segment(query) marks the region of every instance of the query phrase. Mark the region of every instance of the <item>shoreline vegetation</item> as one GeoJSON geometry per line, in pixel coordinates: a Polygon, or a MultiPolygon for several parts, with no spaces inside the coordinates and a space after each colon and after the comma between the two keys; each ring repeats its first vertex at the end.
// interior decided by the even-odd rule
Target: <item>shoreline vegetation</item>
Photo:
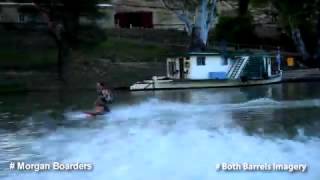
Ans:
{"type": "Polygon", "coordinates": [[[132,30],[110,29],[104,30],[93,28],[85,28],[80,33],[79,45],[73,49],[70,63],[68,65],[67,77],[68,77],[67,83],[60,82],[57,78],[57,51],[53,40],[48,36],[46,32],[40,32],[26,31],[23,35],[20,31],[0,29],[0,31],[7,35],[0,40],[0,78],[0,93],[36,91],[66,89],[64,90],[80,89],[84,90],[94,88],[94,82],[103,80],[111,87],[119,89],[126,89],[130,85],[139,80],[147,79],[154,75],[162,76],[166,74],[165,64],[165,60],[167,56],[178,54],[186,51],[189,38],[185,32],[170,30],[132,30]]]}
{"type": "Polygon", "coordinates": [[[104,36],[109,32],[102,32],[99,30],[83,31],[80,41],[78,47],[72,50],[72,55],[71,60],[68,66],[68,83],[62,83],[58,81],[57,66],[57,51],[52,40],[46,33],[32,32],[27,32],[23,35],[18,31],[9,31],[1,30],[8,35],[0,41],[0,46],[5,48],[0,49],[0,92],[10,92],[45,89],[59,89],[59,87],[66,89],[70,87],[82,89],[89,89],[94,86],[94,82],[101,80],[105,81],[113,87],[122,88],[134,82],[138,79],[151,77],[155,73],[159,75],[163,75],[164,65],[166,55],[177,52],[177,48],[173,48],[169,46],[164,46],[161,44],[143,43],[139,40],[122,37],[108,36],[104,36]]]}

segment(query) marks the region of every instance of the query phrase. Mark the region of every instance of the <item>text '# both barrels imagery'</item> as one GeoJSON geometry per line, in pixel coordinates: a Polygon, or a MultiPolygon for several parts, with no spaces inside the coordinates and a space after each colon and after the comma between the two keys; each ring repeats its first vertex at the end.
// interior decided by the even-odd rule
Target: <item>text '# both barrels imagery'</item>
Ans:
{"type": "Polygon", "coordinates": [[[238,172],[242,171],[247,172],[254,172],[258,171],[262,172],[263,171],[268,172],[266,171],[281,172],[298,173],[302,173],[307,172],[308,168],[307,164],[299,164],[279,163],[265,163],[261,164],[245,163],[220,163],[216,164],[216,170],[218,171],[231,172],[239,171],[238,172]]]}

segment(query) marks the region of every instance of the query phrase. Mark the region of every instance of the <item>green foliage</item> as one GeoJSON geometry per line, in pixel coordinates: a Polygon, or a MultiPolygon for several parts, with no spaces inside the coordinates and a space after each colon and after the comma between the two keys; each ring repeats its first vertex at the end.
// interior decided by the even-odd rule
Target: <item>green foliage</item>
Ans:
{"type": "Polygon", "coordinates": [[[220,17],[219,21],[213,34],[214,39],[220,41],[220,40],[224,40],[229,42],[242,43],[250,43],[255,41],[254,28],[253,24],[252,23],[252,18],[248,16],[242,16],[240,17],[220,17]]]}
{"type": "Polygon", "coordinates": [[[12,93],[23,92],[27,90],[27,88],[24,84],[20,83],[15,83],[17,82],[11,83],[5,83],[1,82],[0,85],[0,92],[1,94],[8,93],[12,93]]]}
{"type": "Polygon", "coordinates": [[[312,52],[316,51],[317,47],[317,42],[319,38],[320,28],[317,28],[317,21],[320,17],[319,13],[320,9],[320,0],[251,0],[251,3],[255,6],[261,6],[270,3],[277,9],[279,16],[278,20],[278,24],[282,26],[282,28],[286,30],[289,37],[291,38],[292,30],[298,28],[301,32],[302,39],[308,50],[312,52]],[[316,36],[318,32],[318,37],[316,36]]]}
{"type": "Polygon", "coordinates": [[[269,3],[270,3],[277,9],[280,16],[280,22],[278,22],[284,26],[297,27],[298,27],[302,25],[305,25],[306,21],[308,23],[313,21],[316,17],[318,12],[319,12],[319,0],[267,0],[250,0],[254,7],[255,6],[263,6],[269,3]]]}
{"type": "Polygon", "coordinates": [[[248,9],[250,1],[251,0],[238,0],[239,7],[238,10],[238,14],[241,16],[246,15],[248,13],[248,9]]]}
{"type": "Polygon", "coordinates": [[[23,70],[30,69],[49,70],[47,69],[55,68],[56,64],[56,53],[54,50],[40,51],[35,50],[31,51],[22,51],[20,52],[14,49],[2,48],[0,51],[0,60],[1,58],[0,65],[1,69],[14,69],[19,70],[17,69],[23,70]]]}
{"type": "Polygon", "coordinates": [[[107,38],[107,36],[104,29],[101,29],[100,27],[92,25],[84,25],[79,28],[79,42],[80,46],[83,44],[88,44],[92,45],[97,44],[106,40],[107,38]]]}
{"type": "Polygon", "coordinates": [[[254,7],[263,7],[267,4],[271,2],[273,0],[250,0],[250,4],[254,7]]]}
{"type": "MultiPolygon", "coordinates": [[[[113,61],[152,61],[156,59],[162,58],[168,55],[172,49],[172,48],[161,45],[149,43],[123,38],[109,37],[108,39],[94,46],[91,45],[82,47],[83,53],[93,58],[104,58],[109,59],[113,61]]],[[[178,50],[173,50],[176,51],[178,50]]]]}

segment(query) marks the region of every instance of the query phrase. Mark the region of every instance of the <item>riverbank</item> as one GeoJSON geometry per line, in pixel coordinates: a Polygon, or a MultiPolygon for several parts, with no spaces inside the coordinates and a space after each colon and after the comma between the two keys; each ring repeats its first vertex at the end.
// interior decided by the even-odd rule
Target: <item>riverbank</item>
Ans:
{"type": "MultiPolygon", "coordinates": [[[[75,65],[69,76],[68,82],[62,82],[57,79],[57,74],[52,72],[12,72],[0,73],[1,77],[6,79],[8,83],[1,86],[0,93],[27,92],[56,91],[60,90],[67,91],[79,91],[94,90],[96,81],[105,81],[110,88],[121,90],[128,90],[131,85],[140,80],[149,79],[153,76],[166,76],[166,66],[164,62],[125,62],[117,63],[107,62],[103,62],[93,65],[83,66],[79,65],[75,65]]],[[[296,82],[320,81],[320,69],[299,69],[297,70],[287,70],[283,72],[283,80],[279,83],[296,82]]]]}
{"type": "Polygon", "coordinates": [[[161,76],[165,75],[165,62],[121,62],[117,63],[107,62],[105,60],[101,60],[101,62],[91,62],[85,66],[80,64],[73,64],[69,72],[67,82],[61,82],[57,79],[58,75],[53,72],[41,72],[33,71],[17,72],[13,71],[0,73],[3,81],[8,83],[2,85],[0,89],[0,93],[9,92],[38,91],[46,91],[63,89],[64,90],[87,90],[95,88],[95,82],[99,81],[103,81],[107,83],[107,85],[113,88],[126,88],[138,80],[149,78],[155,75],[161,76]]]}
{"type": "MultiPolygon", "coordinates": [[[[0,40],[0,76],[0,93],[12,92],[43,91],[61,89],[67,90],[78,89],[89,89],[94,88],[95,81],[105,81],[110,87],[119,88],[125,88],[139,80],[149,78],[154,75],[165,76],[165,60],[168,55],[185,51],[184,47],[174,47],[170,45],[174,37],[180,37],[183,39],[184,35],[182,32],[174,31],[153,31],[156,38],[164,35],[164,40],[168,39],[168,44],[160,43],[151,40],[148,42],[139,38],[127,38],[128,34],[119,36],[97,29],[83,30],[81,33],[81,42],[78,47],[72,49],[72,55],[68,64],[67,71],[67,82],[63,83],[57,80],[57,54],[54,42],[45,32],[40,32],[26,31],[24,35],[17,31],[12,30],[8,31],[0,29],[0,31],[8,35],[0,40]]],[[[144,34],[151,34],[151,32],[147,32],[144,34]]]]}
{"type": "Polygon", "coordinates": [[[310,81],[320,81],[320,69],[316,68],[312,68],[314,69],[300,69],[284,71],[283,78],[283,82],[293,82],[310,81]]]}
{"type": "MultiPolygon", "coordinates": [[[[139,34],[140,31],[118,30],[110,30],[105,32],[97,29],[88,31],[82,31],[87,34],[81,34],[81,39],[82,43],[76,48],[72,50],[72,54],[68,68],[66,82],[61,82],[57,80],[56,59],[57,54],[54,43],[50,37],[44,32],[36,32],[30,31],[22,35],[17,31],[4,31],[9,35],[1,39],[0,43],[0,47],[4,47],[0,51],[0,93],[60,90],[85,90],[94,89],[96,81],[105,81],[110,87],[118,89],[128,89],[129,86],[140,80],[149,79],[153,76],[166,76],[166,57],[178,53],[185,52],[186,48],[183,44],[188,44],[185,32],[174,31],[154,30],[142,30],[143,34],[139,34]]],[[[320,80],[320,73],[314,70],[302,70],[286,71],[284,74],[285,81],[320,80]]]]}

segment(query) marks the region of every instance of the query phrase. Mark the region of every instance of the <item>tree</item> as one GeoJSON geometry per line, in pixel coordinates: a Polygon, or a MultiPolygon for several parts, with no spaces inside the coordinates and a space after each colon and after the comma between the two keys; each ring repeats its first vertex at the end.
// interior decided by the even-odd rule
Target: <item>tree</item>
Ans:
{"type": "Polygon", "coordinates": [[[239,5],[238,10],[238,14],[239,16],[243,16],[247,15],[249,6],[250,0],[238,0],[238,7],[239,5]]]}
{"type": "Polygon", "coordinates": [[[320,0],[317,0],[315,5],[316,9],[316,20],[317,18],[316,23],[316,33],[317,31],[316,38],[316,48],[314,56],[314,59],[317,60],[318,65],[320,65],[320,0]]]}
{"type": "Polygon", "coordinates": [[[16,2],[23,3],[32,3],[33,5],[39,12],[48,26],[49,31],[51,36],[55,41],[58,51],[58,55],[57,60],[59,79],[65,82],[66,78],[67,64],[70,60],[71,49],[77,45],[79,26],[79,19],[81,15],[98,15],[97,0],[16,0],[16,2]]]}
{"type": "Polygon", "coordinates": [[[217,20],[217,14],[216,10],[217,0],[178,0],[180,1],[174,0],[161,0],[164,6],[168,9],[175,13],[180,20],[184,23],[189,36],[191,36],[190,51],[204,51],[207,45],[209,31],[214,28],[215,24],[217,20]]]}
{"type": "Polygon", "coordinates": [[[280,14],[280,16],[283,26],[287,28],[288,29],[292,39],[298,51],[302,56],[303,60],[305,60],[305,61],[310,59],[310,55],[306,48],[306,45],[301,33],[301,26],[303,26],[305,22],[306,24],[306,19],[310,18],[311,12],[308,6],[310,5],[310,0],[308,3],[308,0],[304,1],[304,2],[296,0],[292,1],[286,0],[282,0],[284,1],[278,2],[274,1],[273,3],[275,7],[279,10],[280,14]]]}
{"type": "Polygon", "coordinates": [[[280,23],[289,33],[296,47],[298,52],[301,54],[302,58],[305,62],[310,62],[310,60],[315,59],[319,62],[320,54],[320,16],[319,12],[320,8],[320,0],[303,0],[305,1],[297,0],[283,0],[279,1],[275,0],[251,0],[255,5],[259,5],[267,3],[272,3],[275,8],[277,9],[280,16],[280,23]],[[312,31],[316,32],[316,43],[310,43],[309,46],[313,46],[313,48],[307,48],[306,42],[301,31],[302,28],[307,29],[310,25],[312,31]],[[316,44],[316,46],[313,45],[316,44]]]}

